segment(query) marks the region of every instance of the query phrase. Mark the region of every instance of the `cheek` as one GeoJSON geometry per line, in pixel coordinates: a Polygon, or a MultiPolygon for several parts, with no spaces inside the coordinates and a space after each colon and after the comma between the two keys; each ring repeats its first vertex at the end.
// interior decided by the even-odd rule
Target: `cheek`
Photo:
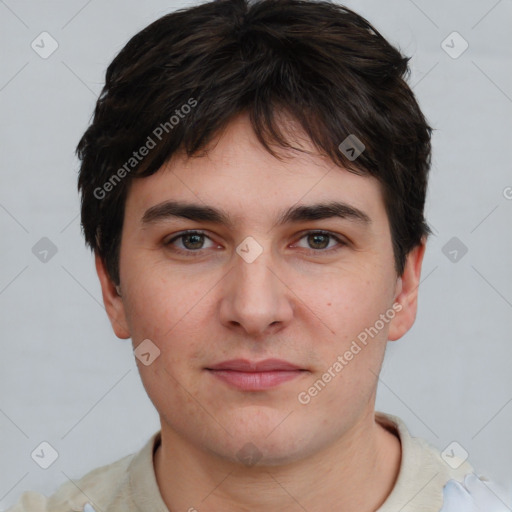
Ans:
{"type": "Polygon", "coordinates": [[[210,294],[214,293],[214,286],[218,279],[209,280],[204,275],[201,279],[176,273],[164,277],[162,271],[148,271],[146,266],[146,272],[135,272],[132,281],[127,279],[128,298],[127,315],[131,330],[134,348],[143,340],[148,339],[157,346],[160,352],[156,360],[148,367],[137,362],[141,377],[148,392],[156,400],[179,400],[179,407],[189,407],[187,395],[183,396],[177,390],[177,397],[172,398],[169,389],[179,388],[176,382],[181,383],[190,393],[194,393],[197,370],[206,359],[205,348],[212,346],[211,323],[214,314],[210,294]]]}
{"type": "MultiPolygon", "coordinates": [[[[314,385],[319,379],[326,383],[326,390],[321,392],[321,397],[312,399],[317,407],[329,410],[342,408],[346,412],[351,411],[359,405],[368,403],[374,391],[376,377],[384,356],[391,316],[381,319],[390,308],[388,281],[379,276],[367,277],[354,275],[344,280],[331,280],[331,285],[325,288],[319,298],[318,305],[323,307],[323,320],[336,334],[329,333],[324,339],[324,343],[317,343],[315,349],[321,356],[324,366],[319,374],[313,376],[309,385],[314,385]]],[[[318,387],[322,389],[324,384],[318,383],[318,387]]]]}
{"type": "MultiPolygon", "coordinates": [[[[130,273],[123,276],[123,287],[126,293],[125,307],[133,338],[137,340],[145,338],[160,340],[173,336],[174,331],[178,331],[184,323],[190,323],[193,329],[195,324],[188,319],[192,316],[197,316],[202,304],[214,282],[209,283],[208,275],[199,280],[168,267],[163,268],[159,265],[153,265],[133,262],[130,273]]],[[[189,331],[189,337],[195,333],[189,331]]]]}
{"type": "Polygon", "coordinates": [[[332,279],[329,286],[325,287],[323,291],[318,294],[315,301],[321,316],[329,327],[336,332],[337,337],[341,336],[345,339],[355,339],[360,332],[374,325],[379,318],[390,306],[390,298],[391,294],[389,285],[383,281],[379,283],[376,278],[357,276],[350,276],[349,278],[336,280],[332,279]]]}

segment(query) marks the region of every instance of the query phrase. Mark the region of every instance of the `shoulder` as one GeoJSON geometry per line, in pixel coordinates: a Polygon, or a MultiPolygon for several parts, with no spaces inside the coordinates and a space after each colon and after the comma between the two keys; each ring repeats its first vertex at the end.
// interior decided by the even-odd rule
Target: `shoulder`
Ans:
{"type": "Polygon", "coordinates": [[[406,510],[410,512],[439,512],[443,504],[443,494],[445,485],[450,481],[463,482],[466,475],[475,473],[473,468],[463,455],[456,450],[446,450],[442,453],[435,447],[425,440],[420,438],[411,436],[404,422],[398,417],[376,411],[376,421],[399,437],[402,451],[402,458],[398,476],[392,491],[378,512],[393,512],[397,510],[406,510]]]}
{"type": "Polygon", "coordinates": [[[54,494],[49,497],[31,491],[23,493],[16,504],[6,512],[83,512],[85,504],[90,503],[98,510],[108,510],[111,503],[119,501],[119,497],[124,496],[121,510],[128,512],[134,508],[130,499],[131,494],[131,487],[130,472],[137,469],[142,464],[151,459],[153,445],[159,433],[151,437],[144,447],[137,453],[133,453],[109,464],[93,469],[78,480],[69,481],[61,485],[54,494]],[[138,467],[133,463],[138,461],[138,467]]]}
{"type": "Polygon", "coordinates": [[[77,481],[69,481],[60,486],[54,494],[49,497],[30,491],[23,493],[17,504],[6,512],[82,512],[86,503],[90,501],[89,496],[94,496],[96,500],[106,500],[113,491],[123,486],[128,467],[134,455],[132,454],[110,464],[96,468],[88,473],[77,481]]]}

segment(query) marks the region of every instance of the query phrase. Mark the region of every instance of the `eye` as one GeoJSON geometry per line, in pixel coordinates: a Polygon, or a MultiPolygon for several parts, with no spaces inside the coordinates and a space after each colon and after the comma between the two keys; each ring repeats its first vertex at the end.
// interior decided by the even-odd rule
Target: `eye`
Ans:
{"type": "Polygon", "coordinates": [[[165,246],[174,246],[175,252],[195,256],[193,253],[199,253],[203,249],[213,248],[215,245],[211,239],[207,235],[200,231],[187,231],[163,242],[165,246]],[[209,247],[205,247],[204,244],[205,239],[210,240],[212,245],[209,247]],[[176,242],[179,242],[177,248],[175,245],[176,242]]]}
{"type": "Polygon", "coordinates": [[[312,252],[327,252],[336,251],[347,245],[347,243],[337,236],[329,232],[321,231],[311,231],[305,234],[299,239],[301,240],[306,239],[307,243],[310,246],[305,248],[309,249],[312,252]],[[329,247],[330,242],[336,242],[340,247],[331,246],[329,247]]]}
{"type": "MultiPolygon", "coordinates": [[[[217,245],[204,232],[191,230],[179,234],[169,239],[164,241],[164,245],[171,248],[175,253],[191,256],[200,256],[205,249],[214,249],[217,245]],[[206,240],[210,241],[210,245],[205,245],[206,240]]],[[[330,232],[322,231],[311,231],[303,234],[300,240],[305,240],[309,247],[304,247],[312,253],[329,253],[339,250],[344,246],[349,245],[344,240],[330,232]]]]}

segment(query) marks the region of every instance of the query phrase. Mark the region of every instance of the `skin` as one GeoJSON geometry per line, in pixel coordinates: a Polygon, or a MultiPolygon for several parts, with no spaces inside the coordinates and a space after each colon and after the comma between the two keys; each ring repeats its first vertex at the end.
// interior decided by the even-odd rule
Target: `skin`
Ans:
{"type": "Polygon", "coordinates": [[[289,135],[312,154],[282,149],[283,160],[276,159],[259,144],[246,116],[240,115],[218,136],[206,154],[189,159],[177,154],[153,176],[133,180],[127,198],[120,254],[120,296],[99,257],[95,259],[106,309],[117,337],[132,338],[134,347],[149,338],[161,353],[148,367],[136,360],[145,389],[160,415],[163,441],[153,460],[160,492],[169,510],[232,511],[375,511],[391,492],[400,468],[401,449],[399,439],[375,421],[374,411],[377,381],[388,340],[400,339],[414,323],[425,241],[409,253],[403,275],[396,276],[389,225],[379,184],[373,177],[353,175],[319,154],[297,128],[289,135]],[[204,368],[235,357],[258,361],[269,358],[284,359],[305,369],[297,378],[265,391],[240,391],[215,378],[204,368]],[[234,218],[231,227],[171,217],[144,224],[141,220],[148,209],[171,199],[222,208],[234,218]],[[280,211],[300,203],[305,205],[328,201],[342,201],[363,211],[371,220],[370,224],[339,217],[274,226],[280,211]],[[298,402],[298,394],[309,389],[365,329],[396,304],[402,308],[306,406],[298,402]],[[250,235],[264,250],[251,264],[236,254],[236,248],[250,235]],[[260,458],[256,465],[246,466],[236,454],[247,442],[256,445],[260,458]],[[168,241],[188,229],[204,231],[206,238],[180,238],[166,245],[168,241]],[[327,237],[317,240],[307,234],[319,230],[328,231],[346,243],[327,237]],[[199,257],[177,254],[176,249],[184,251],[200,253],[199,257]]]}

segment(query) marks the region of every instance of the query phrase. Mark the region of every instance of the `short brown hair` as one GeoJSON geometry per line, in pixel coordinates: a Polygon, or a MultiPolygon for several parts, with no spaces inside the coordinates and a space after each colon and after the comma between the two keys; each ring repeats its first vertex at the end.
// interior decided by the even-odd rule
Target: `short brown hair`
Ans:
{"type": "Polygon", "coordinates": [[[390,225],[397,273],[402,275],[407,254],[431,232],[423,216],[431,154],[431,131],[406,80],[409,71],[407,58],[391,45],[362,17],[343,6],[325,1],[303,0],[217,0],[165,15],[135,35],[108,66],[105,85],[97,102],[93,120],[76,147],[81,163],[78,186],[81,193],[81,221],[87,244],[102,257],[112,281],[119,285],[119,251],[127,192],[132,178],[152,175],[179,149],[192,157],[238,114],[248,113],[257,136],[266,149],[276,157],[271,144],[292,148],[277,123],[277,111],[284,111],[299,123],[319,151],[352,172],[374,176],[381,184],[390,225]],[[338,147],[349,136],[356,136],[365,148],[355,161],[338,147]]]}

